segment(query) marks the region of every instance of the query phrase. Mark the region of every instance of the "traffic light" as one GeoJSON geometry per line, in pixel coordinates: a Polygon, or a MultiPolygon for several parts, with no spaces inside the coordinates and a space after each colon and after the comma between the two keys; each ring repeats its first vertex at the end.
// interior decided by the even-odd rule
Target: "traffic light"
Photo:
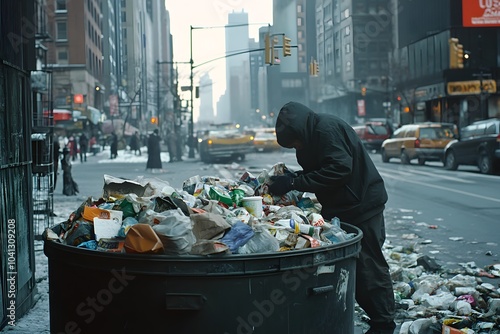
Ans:
{"type": "Polygon", "coordinates": [[[367,88],[363,86],[362,88],[361,86],[361,94],[362,96],[366,96],[367,88]]]}
{"type": "Polygon", "coordinates": [[[158,122],[158,118],[156,116],[152,116],[150,120],[151,124],[157,124],[158,122]]]}
{"type": "Polygon", "coordinates": [[[73,97],[72,93],[71,95],[67,95],[66,98],[66,105],[71,105],[72,103],[73,97]]]}
{"type": "Polygon", "coordinates": [[[449,41],[449,52],[450,56],[449,58],[450,64],[449,64],[451,69],[462,69],[464,66],[464,55],[465,57],[463,46],[462,44],[459,44],[459,39],[457,38],[450,38],[449,41]]]}
{"type": "Polygon", "coordinates": [[[309,65],[309,72],[310,76],[318,76],[319,74],[319,65],[317,61],[312,59],[309,65]]]}
{"type": "Polygon", "coordinates": [[[291,39],[283,35],[283,55],[284,57],[291,56],[291,39]]]}
{"type": "Polygon", "coordinates": [[[270,38],[269,34],[266,34],[265,37],[265,64],[271,64],[272,62],[272,51],[270,47],[270,38]]]}
{"type": "Polygon", "coordinates": [[[84,102],[84,98],[83,94],[74,94],[73,97],[73,102],[76,104],[83,104],[84,102]]]}

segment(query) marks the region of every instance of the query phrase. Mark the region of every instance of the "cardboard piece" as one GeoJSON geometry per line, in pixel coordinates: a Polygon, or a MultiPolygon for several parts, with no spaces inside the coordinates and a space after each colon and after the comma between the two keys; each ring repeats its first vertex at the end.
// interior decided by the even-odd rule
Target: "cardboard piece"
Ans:
{"type": "Polygon", "coordinates": [[[95,240],[98,241],[102,238],[113,238],[117,236],[121,226],[121,221],[110,219],[106,219],[94,218],[94,226],[95,240]]]}
{"type": "Polygon", "coordinates": [[[209,212],[204,213],[196,214],[191,214],[190,216],[193,223],[193,233],[197,240],[208,240],[222,237],[225,232],[231,228],[231,225],[220,215],[209,212]]]}
{"type": "Polygon", "coordinates": [[[110,219],[111,217],[110,211],[96,207],[84,206],[82,216],[86,221],[93,222],[95,217],[96,218],[105,219],[110,219]]]}
{"type": "Polygon", "coordinates": [[[162,243],[160,239],[151,226],[147,224],[136,224],[131,227],[126,236],[124,246],[126,253],[154,254],[164,254],[164,248],[162,243]]]}
{"type": "Polygon", "coordinates": [[[144,196],[145,193],[148,187],[147,185],[143,185],[137,182],[129,180],[119,178],[115,177],[105,174],[104,177],[103,198],[115,197],[116,198],[121,198],[128,194],[133,193],[140,197],[144,196]]]}

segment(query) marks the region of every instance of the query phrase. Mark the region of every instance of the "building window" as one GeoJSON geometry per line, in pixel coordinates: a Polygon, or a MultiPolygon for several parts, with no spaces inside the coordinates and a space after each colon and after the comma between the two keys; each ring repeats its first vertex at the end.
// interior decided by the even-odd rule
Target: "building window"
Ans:
{"type": "Polygon", "coordinates": [[[350,16],[349,9],[350,8],[348,8],[344,10],[342,15],[342,19],[346,19],[350,16]]]}
{"type": "Polygon", "coordinates": [[[297,18],[297,26],[303,26],[303,19],[304,18],[301,17],[297,18]]]}
{"type": "Polygon", "coordinates": [[[303,9],[302,5],[298,4],[300,5],[297,5],[297,11],[298,13],[302,13],[303,11],[303,9]]]}
{"type": "Polygon", "coordinates": [[[124,12],[122,12],[121,18],[121,22],[126,22],[126,13],[124,12]]]}
{"type": "Polygon", "coordinates": [[[59,51],[58,54],[58,60],[66,60],[68,59],[68,55],[67,51],[59,51]]]}
{"type": "Polygon", "coordinates": [[[345,53],[348,54],[351,52],[351,47],[350,43],[347,43],[345,46],[345,53]]]}
{"type": "Polygon", "coordinates": [[[349,36],[350,34],[350,26],[346,26],[345,29],[345,36],[349,36]]]}
{"type": "Polygon", "coordinates": [[[350,72],[352,69],[352,65],[351,61],[347,61],[346,63],[346,67],[345,68],[346,72],[350,72]]]}
{"type": "Polygon", "coordinates": [[[57,22],[57,40],[67,40],[67,27],[66,22],[57,22]]]}
{"type": "Polygon", "coordinates": [[[67,11],[66,0],[57,0],[56,3],[56,11],[67,11]]]}

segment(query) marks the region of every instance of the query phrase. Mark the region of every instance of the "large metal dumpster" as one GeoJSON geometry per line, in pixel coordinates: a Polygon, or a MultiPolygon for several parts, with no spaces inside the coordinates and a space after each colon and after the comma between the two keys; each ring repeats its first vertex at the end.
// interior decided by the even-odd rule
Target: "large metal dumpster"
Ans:
{"type": "Polygon", "coordinates": [[[353,239],[331,246],[294,251],[247,255],[197,256],[142,255],[101,252],[64,245],[53,241],[45,241],[44,251],[49,261],[50,318],[51,332],[94,333],[283,333],[337,333],[348,334],[354,332],[354,302],[356,258],[360,250],[361,231],[352,225],[344,224],[344,231],[357,234],[353,239]]]}

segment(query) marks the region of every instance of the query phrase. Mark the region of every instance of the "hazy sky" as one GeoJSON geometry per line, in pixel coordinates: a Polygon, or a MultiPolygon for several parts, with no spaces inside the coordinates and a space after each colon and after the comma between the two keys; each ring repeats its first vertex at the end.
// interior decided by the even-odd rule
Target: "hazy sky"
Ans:
{"type": "MultiPolygon", "coordinates": [[[[193,30],[193,55],[194,65],[200,64],[225,55],[225,29],[222,27],[228,23],[228,14],[234,11],[239,13],[243,10],[248,13],[250,37],[258,41],[258,30],[261,26],[272,23],[272,0],[165,0],[166,7],[170,14],[171,24],[171,31],[173,36],[174,50],[174,62],[188,62],[190,58],[190,26],[205,28],[193,30]],[[220,27],[209,29],[204,27],[220,27]]],[[[201,74],[208,72],[213,81],[214,103],[214,109],[220,95],[225,91],[225,61],[224,59],[211,62],[195,69],[195,85],[201,74]]],[[[189,64],[183,65],[179,64],[180,80],[186,81],[181,85],[189,85],[189,64]]],[[[189,94],[184,97],[188,98],[189,94]]]]}

